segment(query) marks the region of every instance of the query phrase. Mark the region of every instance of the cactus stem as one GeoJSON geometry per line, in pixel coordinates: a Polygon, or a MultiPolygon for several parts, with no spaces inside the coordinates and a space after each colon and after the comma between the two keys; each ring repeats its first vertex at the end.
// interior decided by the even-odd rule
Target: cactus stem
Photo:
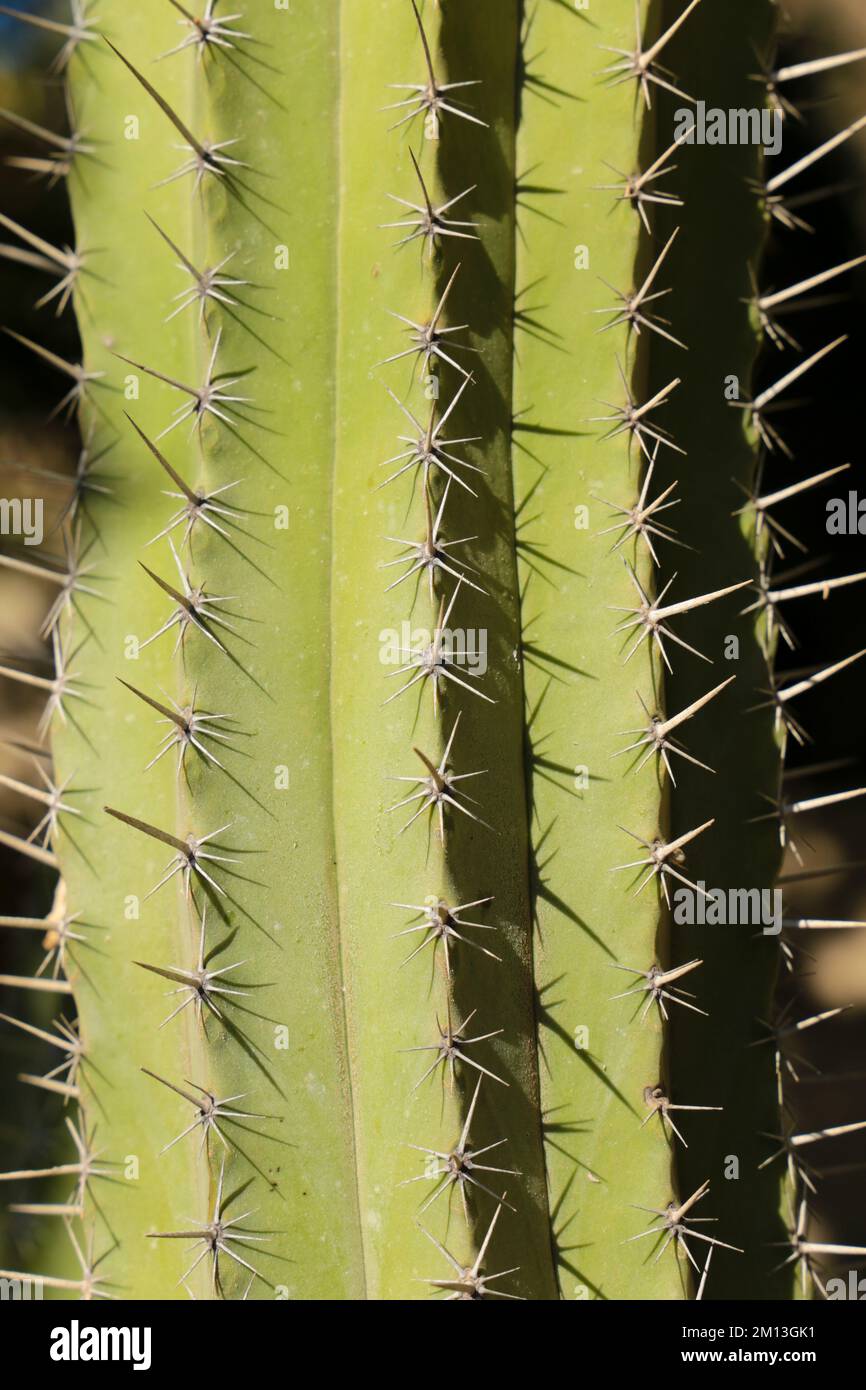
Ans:
{"type": "Polygon", "coordinates": [[[491,1274],[482,1274],[481,1270],[485,1255],[500,1214],[506,1204],[504,1193],[491,1220],[473,1264],[465,1267],[433,1236],[423,1226],[418,1227],[452,1267],[455,1277],[448,1279],[428,1279],[423,1281],[432,1287],[448,1292],[445,1301],[474,1301],[492,1297],[518,1301],[522,1301],[518,1295],[513,1295],[490,1287],[491,1282],[505,1277],[518,1271],[518,1266],[491,1274]]]}
{"type": "Polygon", "coordinates": [[[655,963],[646,971],[615,963],[609,963],[611,967],[641,977],[644,982],[610,998],[615,999],[626,998],[637,993],[646,993],[647,997],[641,1013],[641,1022],[645,1019],[654,1002],[657,1006],[662,1019],[666,1022],[670,1019],[665,1006],[665,1001],[678,1004],[706,1017],[706,1012],[688,1001],[695,996],[674,985],[674,981],[684,977],[703,964],[702,960],[696,959],[682,965],[665,970],[655,963]]]}
{"type": "Polygon", "coordinates": [[[418,205],[392,194],[387,194],[390,199],[405,208],[417,214],[416,218],[380,224],[381,229],[410,228],[409,232],[395,243],[396,248],[420,238],[427,242],[428,251],[431,256],[439,238],[448,237],[479,241],[476,224],[470,221],[455,220],[444,216],[448,211],[474,190],[475,185],[470,186],[438,207],[433,206],[417,160],[410,149],[410,156],[420,184],[424,201],[423,205],[418,205]],[[472,228],[470,233],[460,228],[472,228]]]}

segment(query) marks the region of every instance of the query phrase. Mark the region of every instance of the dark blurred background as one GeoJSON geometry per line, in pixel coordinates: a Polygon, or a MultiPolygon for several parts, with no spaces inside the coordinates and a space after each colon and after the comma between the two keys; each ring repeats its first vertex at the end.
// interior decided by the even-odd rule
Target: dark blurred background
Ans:
{"type": "MultiPolygon", "coordinates": [[[[804,383],[801,406],[778,417],[779,428],[796,453],[796,464],[774,463],[767,468],[764,491],[848,461],[852,470],[838,482],[787,504],[780,519],[820,562],[813,577],[866,571],[866,535],[828,536],[825,501],[854,488],[866,499],[864,459],[866,273],[861,268],[813,296],[816,307],[783,320],[808,352],[846,332],[850,341],[804,383]]],[[[796,1017],[847,1005],[847,1013],[803,1035],[795,1120],[800,1129],[866,1118],[866,931],[814,931],[793,940],[795,972],[782,969],[780,997],[796,1017]]],[[[57,246],[75,245],[64,181],[50,182],[8,162],[11,157],[45,154],[45,146],[1,117],[12,110],[45,127],[63,130],[68,116],[61,80],[48,74],[59,41],[0,15],[0,211],[57,246]]],[[[0,498],[40,495],[46,499],[46,546],[61,554],[59,530],[51,530],[66,505],[79,450],[74,428],[48,417],[66,388],[60,377],[4,335],[0,339],[0,498]],[[62,476],[35,487],[28,468],[62,476]]],[[[819,164],[795,187],[808,197],[796,211],[814,228],[810,234],[774,227],[761,277],[765,288],[780,288],[866,252],[866,138],[862,133],[819,164]]],[[[806,797],[866,783],[866,659],[806,697],[796,712],[815,741],[802,750],[791,744],[789,793],[806,797]],[[824,772],[808,770],[824,763],[842,764],[824,772]]],[[[17,1082],[18,1071],[45,1071],[59,1060],[49,1049],[0,1022],[0,1150],[3,1169],[41,1166],[55,1157],[64,1108],[58,1099],[17,1082]]],[[[787,118],[781,168],[866,112],[866,60],[784,87],[802,119],[787,118]]],[[[866,584],[790,605],[789,618],[799,645],[793,653],[780,647],[780,668],[821,667],[866,646],[866,584]]],[[[818,1194],[813,1204],[816,1238],[866,1244],[866,1136],[856,1135],[820,1145],[818,1194]]],[[[73,315],[32,307],[53,282],[44,271],[22,262],[18,238],[0,228],[0,321],[74,362],[79,350],[73,315]]],[[[866,4],[861,0],[783,0],[781,64],[866,47],[866,4]]],[[[37,635],[54,592],[44,584],[0,567],[0,658],[49,672],[47,650],[37,635]]],[[[866,802],[865,798],[797,820],[797,844],[807,870],[866,860],[866,802]]],[[[0,677],[0,774],[36,782],[32,753],[44,699],[0,677]]],[[[785,892],[787,915],[866,920],[866,868],[855,867],[794,885],[785,892]]],[[[36,917],[51,906],[52,874],[0,846],[0,914],[36,917]]],[[[25,1196],[6,1189],[0,1202],[0,1267],[39,1268],[46,1223],[7,1213],[5,1199],[25,1196]]],[[[32,974],[44,954],[35,933],[0,929],[0,975],[32,974]]],[[[0,1012],[45,1027],[56,1012],[56,1000],[0,986],[0,1012]]],[[[0,829],[26,837],[34,825],[33,805],[0,785],[0,829]]],[[[761,360],[758,386],[774,380],[792,361],[768,347],[761,360]]],[[[8,0],[12,7],[69,20],[69,5],[8,0]]],[[[801,867],[789,852],[786,872],[801,867]]]]}

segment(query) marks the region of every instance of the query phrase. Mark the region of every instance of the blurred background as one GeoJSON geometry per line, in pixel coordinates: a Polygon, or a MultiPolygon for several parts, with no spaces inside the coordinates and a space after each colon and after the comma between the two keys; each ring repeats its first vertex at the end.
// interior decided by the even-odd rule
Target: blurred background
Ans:
{"type": "MultiPolygon", "coordinates": [[[[846,333],[851,340],[809,384],[809,396],[778,422],[797,456],[797,478],[848,462],[852,471],[828,492],[816,490],[785,506],[784,523],[818,561],[814,576],[866,572],[866,535],[828,536],[826,528],[826,497],[866,490],[864,463],[866,274],[862,268],[811,297],[813,308],[784,321],[807,353],[846,333]]],[[[797,1128],[812,1130],[844,1120],[866,1120],[866,930],[788,932],[792,969],[781,969],[779,1006],[796,1019],[844,1006],[845,1012],[804,1033],[797,1043],[797,1128]]],[[[42,128],[65,131],[69,119],[60,78],[49,74],[58,39],[0,13],[0,212],[59,247],[75,246],[64,183],[33,172],[26,162],[45,158],[45,141],[9,121],[4,112],[15,112],[42,128]]],[[[67,388],[61,375],[0,333],[0,498],[44,496],[46,548],[63,557],[60,521],[69,508],[80,448],[74,429],[50,414],[67,388]]],[[[814,231],[792,232],[774,225],[762,273],[763,288],[781,288],[866,252],[866,135],[860,133],[798,181],[799,214],[814,231]]],[[[789,848],[785,873],[833,871],[786,885],[786,916],[866,920],[866,797],[796,820],[796,841],[802,865],[789,848]]],[[[791,744],[789,794],[804,798],[866,784],[866,659],[810,694],[797,712],[814,741],[801,750],[791,744]]],[[[38,1168],[57,1161],[64,1113],[62,1099],[17,1081],[19,1072],[46,1072],[61,1059],[53,1050],[0,1019],[0,1168],[38,1168]]],[[[55,281],[14,235],[0,227],[0,322],[74,363],[79,353],[73,313],[33,307],[55,281]]],[[[38,727],[45,695],[0,676],[0,830],[26,839],[42,813],[1,779],[38,784],[38,727]]],[[[814,1238],[866,1245],[866,1132],[823,1143],[815,1153],[814,1238]]],[[[784,88],[799,114],[786,117],[783,167],[866,112],[866,59],[784,88]]],[[[825,602],[816,597],[790,606],[797,650],[779,649],[781,669],[819,668],[866,646],[866,588],[851,586],[825,602]]],[[[866,47],[865,0],[780,0],[782,65],[866,47]]],[[[0,662],[50,674],[49,652],[38,634],[57,589],[0,565],[0,662]]],[[[40,917],[50,908],[53,875],[37,863],[0,846],[0,914],[40,917]]],[[[0,1197],[0,1268],[39,1269],[49,1223],[7,1210],[7,1202],[34,1196],[7,1183],[0,1197]]],[[[45,953],[38,933],[0,928],[0,976],[33,975],[45,953]]],[[[45,1029],[57,1012],[57,998],[0,985],[0,1014],[45,1029]]],[[[6,7],[69,20],[69,0],[10,0],[6,7]]],[[[772,347],[759,364],[759,388],[780,374],[772,347]]],[[[776,465],[768,471],[764,490],[784,485],[793,476],[776,465]]],[[[0,537],[0,553],[33,559],[7,537],[0,537]]]]}

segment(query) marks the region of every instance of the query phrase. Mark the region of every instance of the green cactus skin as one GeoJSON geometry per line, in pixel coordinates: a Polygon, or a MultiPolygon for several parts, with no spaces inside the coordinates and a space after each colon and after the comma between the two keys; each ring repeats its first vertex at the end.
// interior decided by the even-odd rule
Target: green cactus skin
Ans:
{"type": "MultiPolygon", "coordinates": [[[[757,437],[724,401],[724,377],[750,382],[760,337],[745,298],[766,237],[755,149],[681,149],[658,191],[689,190],[684,205],[645,205],[649,228],[611,185],[669,149],[677,97],[599,72],[636,44],[633,0],[610,0],[596,11],[543,0],[530,18],[516,0],[426,0],[422,20],[436,73],[477,121],[444,110],[437,131],[383,108],[424,77],[424,55],[412,3],[251,5],[225,47],[168,53],[190,29],[169,0],[140,9],[105,0],[96,41],[69,63],[75,114],[96,145],[75,158],[68,182],[84,266],[74,296],[89,381],[79,423],[113,491],[89,497],[81,532],[98,597],[79,594],[61,629],[74,685],[51,729],[58,779],[80,790],[81,821],[56,843],[68,904],[99,944],[72,978],[85,1049],[80,1106],[110,1175],[92,1177],[78,1230],[119,1297],[395,1300],[440,1296],[675,1300],[694,1296],[697,1270],[676,1241],[657,1260],[650,1215],[710,1184],[699,1213],[719,1218],[715,1251],[706,1297],[788,1297],[791,1280],[767,1245],[790,1229],[791,1190],[779,1201],[781,1166],[758,1170],[779,1124],[772,1050],[748,1048],[770,1007],[778,944],[745,928],[676,927],[657,882],[618,868],[645,855],[633,835],[666,843],[712,820],[676,868],[715,887],[768,888],[779,870],[777,827],[743,823],[777,787],[782,751],[771,713],[746,714],[768,673],[763,630],[733,591],[670,621],[714,666],[669,642],[670,672],[652,642],[615,630],[638,600],[624,560],[650,595],[678,573],[670,604],[753,580],[765,541],[733,510],[754,476],[757,437]],[[599,418],[660,392],[681,379],[650,418],[686,455],[659,441],[651,497],[676,483],[670,524],[694,552],[657,538],[658,568],[640,536],[614,551],[613,506],[633,507],[647,472],[640,439],[599,418]],[[402,676],[382,655],[405,629],[433,633],[445,606],[451,627],[485,632],[488,671],[431,684],[404,650],[402,676]],[[450,410],[429,508],[455,546],[434,582],[387,565],[425,535],[424,484],[400,437],[450,410]],[[213,599],[205,626],[164,632],[181,580],[165,532],[182,501],[153,447],[195,492],[224,508],[170,532],[185,575],[213,599]],[[651,711],[672,715],[737,674],[682,730],[688,751],[715,772],[618,755],[651,711]],[[664,251],[659,310],[688,351],[646,326],[639,336],[597,312],[638,286],[664,251]],[[155,759],[168,724],[137,694],[212,715],[197,748],[155,759]],[[631,974],[696,961],[702,965],[680,981],[707,1018],[668,999],[669,1024],[631,974]],[[203,907],[207,971],[224,970],[214,1014],[163,996],[196,967],[203,907]],[[409,822],[420,801],[395,809],[445,757],[463,805],[409,822]],[[407,355],[406,323],[427,324],[446,291],[444,351],[434,372],[407,355]],[[174,849],[148,832],[209,837],[187,892],[180,873],[151,895],[174,849]],[[419,931],[410,907],[469,906],[447,952],[419,931]],[[160,377],[200,388],[213,362],[214,410],[159,437],[190,397],[160,377]],[[228,164],[172,178],[185,159],[170,113],[228,164]],[[461,1134],[478,1157],[476,1181],[432,1197],[461,1134]],[[427,196],[460,233],[398,245],[427,196]],[[675,1106],[725,1108],[677,1118],[689,1144],[682,1148],[646,1098],[658,1086],[675,1106]],[[204,1138],[188,1096],[192,1084],[235,1110],[204,1138]],[[171,244],[197,269],[220,267],[212,296],[170,315],[193,283],[171,244]],[[216,1218],[232,1221],[218,1255],[180,1234],[216,1218]],[[453,1080],[434,1050],[447,1026],[458,1030],[453,1080]]],[[[641,4],[644,47],[679,21],[662,58],[686,93],[754,106],[753,55],[769,46],[771,3],[641,4]]],[[[65,1246],[57,1274],[81,1278],[65,1246]]]]}

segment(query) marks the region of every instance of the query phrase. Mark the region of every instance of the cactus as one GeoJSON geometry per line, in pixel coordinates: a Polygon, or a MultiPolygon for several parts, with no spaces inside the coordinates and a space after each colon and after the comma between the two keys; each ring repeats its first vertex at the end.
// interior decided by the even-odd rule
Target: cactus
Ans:
{"type": "MultiPolygon", "coordinates": [[[[33,1039],[53,1049],[40,1084],[60,1093],[71,1151],[43,1170],[52,1200],[37,1197],[39,1170],[6,1172],[58,1232],[45,1287],[67,1297],[354,1299],[790,1297],[795,1267],[820,1288],[822,1247],[809,1239],[799,1210],[811,1180],[780,1102],[786,1026],[772,1011],[780,940],[753,921],[729,928],[683,923],[678,905],[706,912],[709,890],[769,890],[779,872],[783,753],[802,730],[790,703],[863,653],[783,687],[771,673],[788,587],[770,577],[788,488],[762,485],[786,439],[771,406],[842,343],[783,361],[769,389],[752,388],[761,341],[781,331],[759,269],[771,223],[797,220],[784,195],[797,170],[769,179],[755,144],[728,146],[724,163],[673,135],[675,111],[698,97],[739,109],[777,101],[781,83],[752,81],[757,51],[773,74],[770,0],[611,1],[600,8],[543,0],[530,15],[514,0],[288,4],[130,6],[108,1],[57,26],[72,126],[29,166],[69,187],[76,245],[57,249],[5,217],[3,227],[53,283],[44,304],[77,316],[82,355],[71,361],[10,326],[19,346],[58,373],[61,411],[80,432],[80,464],[63,514],[61,559],[3,556],[56,587],[44,627],[54,674],[5,661],[2,677],[43,690],[51,767],[29,791],[40,823],[28,842],[2,837],[58,879],[47,922],[2,921],[50,932],[39,973],[10,987],[56,995],[58,1016],[33,1039]]],[[[820,488],[834,468],[795,483],[820,488]]]]}

